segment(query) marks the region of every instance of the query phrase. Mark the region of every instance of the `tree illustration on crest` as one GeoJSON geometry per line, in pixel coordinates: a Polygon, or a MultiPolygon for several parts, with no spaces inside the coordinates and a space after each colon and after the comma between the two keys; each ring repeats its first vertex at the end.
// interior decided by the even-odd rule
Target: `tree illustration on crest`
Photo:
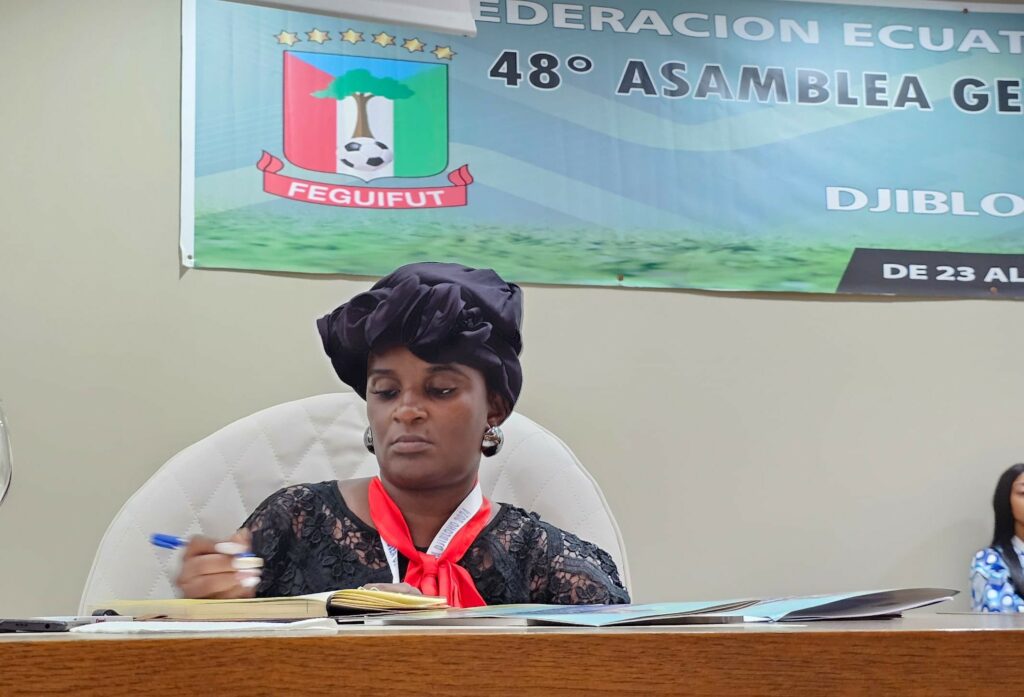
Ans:
{"type": "Polygon", "coordinates": [[[414,92],[407,86],[394,78],[386,77],[382,78],[374,76],[367,69],[354,69],[336,77],[327,88],[313,93],[313,97],[342,100],[350,96],[355,100],[357,107],[357,118],[352,138],[374,138],[370,128],[367,107],[369,100],[378,96],[393,100],[404,99],[413,96],[414,92]]]}

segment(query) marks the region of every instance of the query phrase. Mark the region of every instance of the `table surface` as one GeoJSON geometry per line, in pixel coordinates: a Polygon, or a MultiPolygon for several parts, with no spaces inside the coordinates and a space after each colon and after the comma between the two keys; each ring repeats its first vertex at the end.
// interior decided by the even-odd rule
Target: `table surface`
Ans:
{"type": "Polygon", "coordinates": [[[1018,672],[1012,669],[1024,655],[1024,615],[936,614],[918,612],[896,620],[676,627],[672,626],[591,629],[542,627],[340,627],[338,632],[216,633],[162,635],[0,634],[0,694],[204,694],[363,693],[548,695],[553,693],[622,694],[721,694],[752,695],[841,693],[958,694],[1020,690],[1018,672]]]}

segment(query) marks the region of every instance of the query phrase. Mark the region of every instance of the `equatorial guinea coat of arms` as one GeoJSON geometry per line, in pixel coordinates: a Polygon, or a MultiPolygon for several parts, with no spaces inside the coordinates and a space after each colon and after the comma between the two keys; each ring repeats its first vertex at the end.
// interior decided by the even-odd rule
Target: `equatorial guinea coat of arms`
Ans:
{"type": "MultiPolygon", "coordinates": [[[[283,157],[294,167],[312,172],[353,177],[367,183],[380,178],[424,178],[443,173],[448,166],[448,66],[433,63],[289,50],[283,52],[283,157]]],[[[467,188],[473,181],[466,164],[448,173],[450,186],[430,187],[385,187],[343,184],[284,175],[285,162],[265,150],[257,165],[263,174],[263,190],[270,194],[306,203],[353,208],[408,209],[464,206],[467,202],[467,188]]]]}

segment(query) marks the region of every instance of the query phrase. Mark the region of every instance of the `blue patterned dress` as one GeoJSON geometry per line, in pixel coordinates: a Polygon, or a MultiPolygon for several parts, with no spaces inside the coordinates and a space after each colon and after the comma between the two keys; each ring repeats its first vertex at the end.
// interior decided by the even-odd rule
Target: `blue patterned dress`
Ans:
{"type": "MultiPolygon", "coordinates": [[[[971,564],[971,585],[972,607],[973,611],[990,612],[1024,612],[1024,600],[1011,583],[1008,570],[1000,552],[990,547],[977,552],[971,564]]],[[[1015,536],[1012,540],[1013,547],[1024,567],[1024,541],[1015,536]]]]}

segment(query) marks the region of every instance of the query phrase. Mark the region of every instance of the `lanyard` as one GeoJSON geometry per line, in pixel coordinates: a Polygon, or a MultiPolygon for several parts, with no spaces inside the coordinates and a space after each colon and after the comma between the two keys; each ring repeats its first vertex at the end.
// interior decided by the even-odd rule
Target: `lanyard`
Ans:
{"type": "MultiPolygon", "coordinates": [[[[478,481],[472,490],[452,514],[436,535],[427,551],[428,554],[436,558],[441,556],[453,538],[473,517],[483,504],[483,495],[478,481]]],[[[381,542],[392,576],[392,583],[401,583],[398,561],[399,554],[397,548],[389,544],[381,536],[381,542]]]]}

